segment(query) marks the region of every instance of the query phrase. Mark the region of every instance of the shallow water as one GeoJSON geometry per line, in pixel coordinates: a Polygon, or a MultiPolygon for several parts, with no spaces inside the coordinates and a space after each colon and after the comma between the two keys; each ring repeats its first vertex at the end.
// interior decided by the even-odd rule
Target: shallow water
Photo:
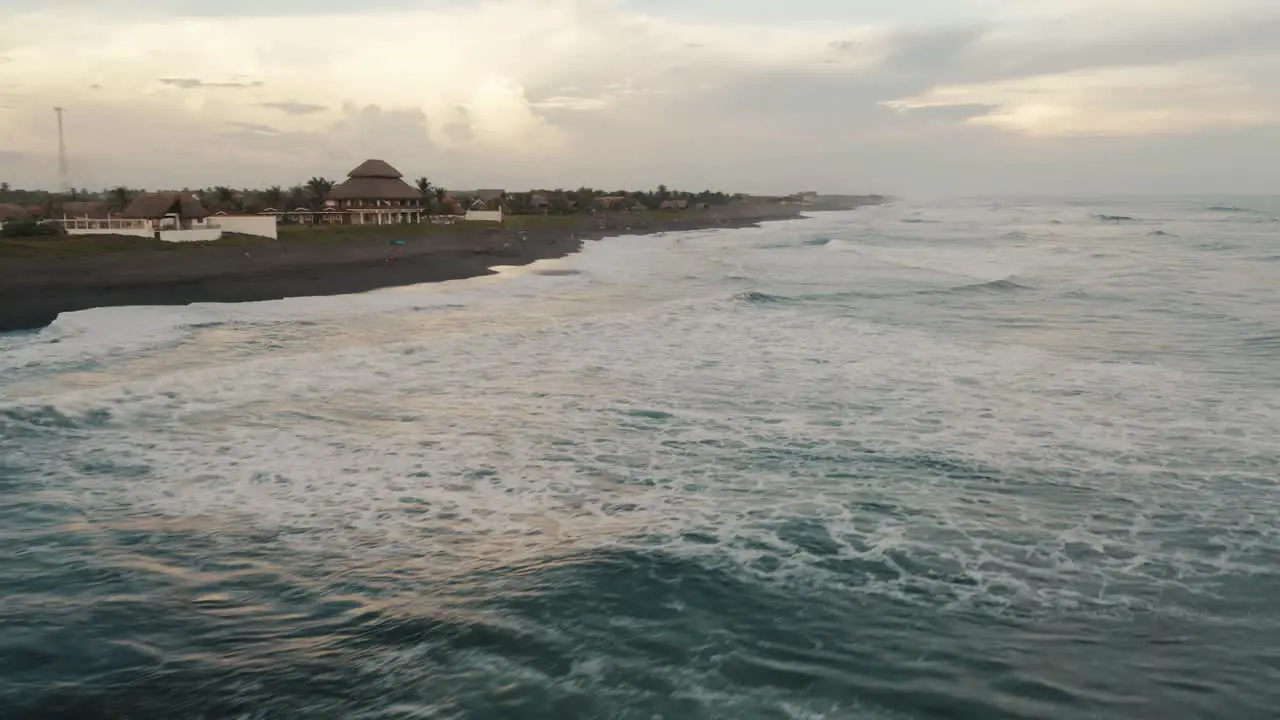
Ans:
{"type": "Polygon", "coordinates": [[[383,718],[1271,718],[1280,700],[1280,201],[1262,197],[1051,202],[1002,199],[885,206],[750,229],[622,238],[593,243],[580,255],[486,278],[349,296],[227,306],[104,309],[66,315],[45,331],[0,340],[0,716],[20,718],[302,717],[383,718]]]}

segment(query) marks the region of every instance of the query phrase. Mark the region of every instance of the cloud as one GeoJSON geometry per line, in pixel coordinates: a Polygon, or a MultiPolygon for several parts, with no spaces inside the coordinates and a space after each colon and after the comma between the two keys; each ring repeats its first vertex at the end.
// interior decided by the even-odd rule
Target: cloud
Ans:
{"type": "Polygon", "coordinates": [[[314,103],[307,103],[292,100],[288,101],[277,101],[257,103],[258,107],[273,109],[289,115],[309,115],[323,112],[329,109],[328,106],[314,103]]]}
{"type": "MultiPolygon", "coordinates": [[[[1274,38],[1280,37],[1280,9],[1248,2],[1185,6],[1178,12],[1140,14],[1143,3],[1110,5],[1083,0],[1050,17],[1051,24],[1033,24],[1016,33],[992,28],[972,36],[931,73],[929,87],[884,102],[899,111],[930,109],[935,112],[949,106],[989,105],[992,111],[963,120],[970,125],[986,125],[1035,138],[1102,135],[1119,137],[1193,133],[1217,129],[1268,125],[1280,121],[1280,92],[1264,78],[1276,69],[1280,54],[1274,38]]],[[[1165,10],[1180,9],[1166,3],[1165,10]]]]}
{"type": "Polygon", "coordinates": [[[235,127],[243,131],[256,134],[273,135],[279,135],[280,131],[273,127],[266,125],[235,121],[228,121],[228,125],[235,127]]]}
{"type": "Polygon", "coordinates": [[[1000,105],[974,103],[966,104],[948,104],[932,106],[928,105],[914,106],[899,106],[897,109],[913,118],[943,121],[969,121],[990,116],[1000,109],[1000,105]]]}
{"type": "Polygon", "coordinates": [[[1280,122],[1280,92],[1267,92],[1240,77],[1192,65],[1111,68],[1044,75],[981,84],[942,86],[917,96],[886,103],[899,111],[939,110],[957,107],[988,106],[989,112],[966,119],[967,123],[984,124],[1031,136],[1044,137],[1089,135],[1142,136],[1191,133],[1220,128],[1262,126],[1280,122]]]}
{"type": "Polygon", "coordinates": [[[685,184],[767,191],[823,179],[832,188],[908,191],[972,175],[956,158],[969,158],[1010,188],[1058,182],[1055,170],[1077,161],[1057,152],[1061,141],[1092,158],[1171,136],[1232,145],[1248,132],[1280,122],[1280,92],[1270,78],[1280,76],[1280,8],[1262,0],[1130,0],[1053,0],[1016,4],[987,0],[908,0],[859,19],[867,4],[734,2],[715,0],[643,4],[618,0],[489,0],[483,3],[381,0],[352,11],[342,3],[165,2],[161,12],[141,0],[80,2],[73,14],[31,1],[0,29],[2,106],[0,137],[43,158],[51,152],[49,106],[65,104],[75,173],[102,179],[102,184],[288,184],[298,177],[341,174],[366,156],[384,157],[409,174],[420,172],[454,186],[685,184]],[[131,149],[141,143],[164,150],[145,159],[131,149]],[[977,150],[1007,154],[1006,161],[981,161],[977,150]],[[342,42],[317,43],[339,29],[342,42]],[[40,31],[56,20],[59,33],[40,31]]]}
{"type": "Polygon", "coordinates": [[[183,89],[242,89],[260,87],[265,83],[261,81],[238,82],[230,81],[214,82],[191,78],[162,78],[157,81],[162,84],[183,89]]]}

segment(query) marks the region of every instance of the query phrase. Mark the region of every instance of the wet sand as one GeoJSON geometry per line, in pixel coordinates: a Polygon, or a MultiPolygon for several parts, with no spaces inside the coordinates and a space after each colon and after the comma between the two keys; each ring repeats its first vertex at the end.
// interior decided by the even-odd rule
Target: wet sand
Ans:
{"type": "MultiPolygon", "coordinates": [[[[602,228],[600,220],[586,216],[506,228],[468,224],[449,226],[410,226],[286,232],[277,240],[242,238],[208,245],[120,250],[69,259],[54,257],[0,258],[0,333],[39,328],[51,323],[60,313],[99,307],[135,305],[182,305],[201,302],[240,302],[357,293],[387,287],[467,278],[489,274],[493,266],[526,264],[542,259],[559,258],[579,250],[584,241],[610,236],[723,227],[747,227],[763,221],[801,218],[800,209],[791,205],[693,211],[676,217],[642,219],[623,215],[610,218],[602,228]],[[392,239],[403,241],[403,245],[389,245],[392,239]]],[[[137,243],[136,239],[120,237],[106,242],[137,243]]]]}

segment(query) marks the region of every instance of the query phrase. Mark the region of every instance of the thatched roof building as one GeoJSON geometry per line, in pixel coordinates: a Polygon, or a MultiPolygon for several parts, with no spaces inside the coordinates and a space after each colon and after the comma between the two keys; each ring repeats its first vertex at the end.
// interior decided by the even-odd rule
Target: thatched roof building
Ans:
{"type": "Polygon", "coordinates": [[[68,201],[63,203],[62,208],[62,214],[67,217],[78,218],[106,218],[109,214],[109,207],[106,202],[98,201],[68,201]]]}
{"type": "Polygon", "coordinates": [[[481,189],[477,190],[464,190],[454,191],[450,193],[461,206],[472,209],[495,209],[501,206],[509,194],[503,189],[481,189]]]}
{"type": "Polygon", "coordinates": [[[334,186],[328,195],[328,200],[421,200],[423,196],[419,190],[403,181],[403,174],[384,161],[376,159],[369,159],[348,173],[348,180],[334,186]]]}
{"type": "Polygon", "coordinates": [[[0,203],[0,222],[13,221],[22,221],[28,219],[29,215],[28,211],[20,205],[11,203],[0,203]]]}
{"type": "Polygon", "coordinates": [[[158,219],[173,214],[184,220],[204,219],[210,214],[203,206],[197,197],[189,193],[172,191],[170,192],[142,193],[135,197],[121,214],[121,217],[139,219],[158,219]]]}

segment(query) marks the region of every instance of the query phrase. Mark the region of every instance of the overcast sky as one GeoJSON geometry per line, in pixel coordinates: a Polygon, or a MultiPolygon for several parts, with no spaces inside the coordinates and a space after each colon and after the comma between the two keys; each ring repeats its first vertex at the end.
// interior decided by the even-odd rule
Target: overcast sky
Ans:
{"type": "Polygon", "coordinates": [[[446,187],[673,187],[735,191],[887,192],[902,195],[1280,192],[1280,1],[1266,0],[382,0],[0,0],[0,182],[49,188],[57,184],[55,105],[65,106],[72,181],[77,186],[179,187],[292,185],[315,175],[339,177],[368,156],[385,159],[413,178],[424,174],[446,187]]]}

